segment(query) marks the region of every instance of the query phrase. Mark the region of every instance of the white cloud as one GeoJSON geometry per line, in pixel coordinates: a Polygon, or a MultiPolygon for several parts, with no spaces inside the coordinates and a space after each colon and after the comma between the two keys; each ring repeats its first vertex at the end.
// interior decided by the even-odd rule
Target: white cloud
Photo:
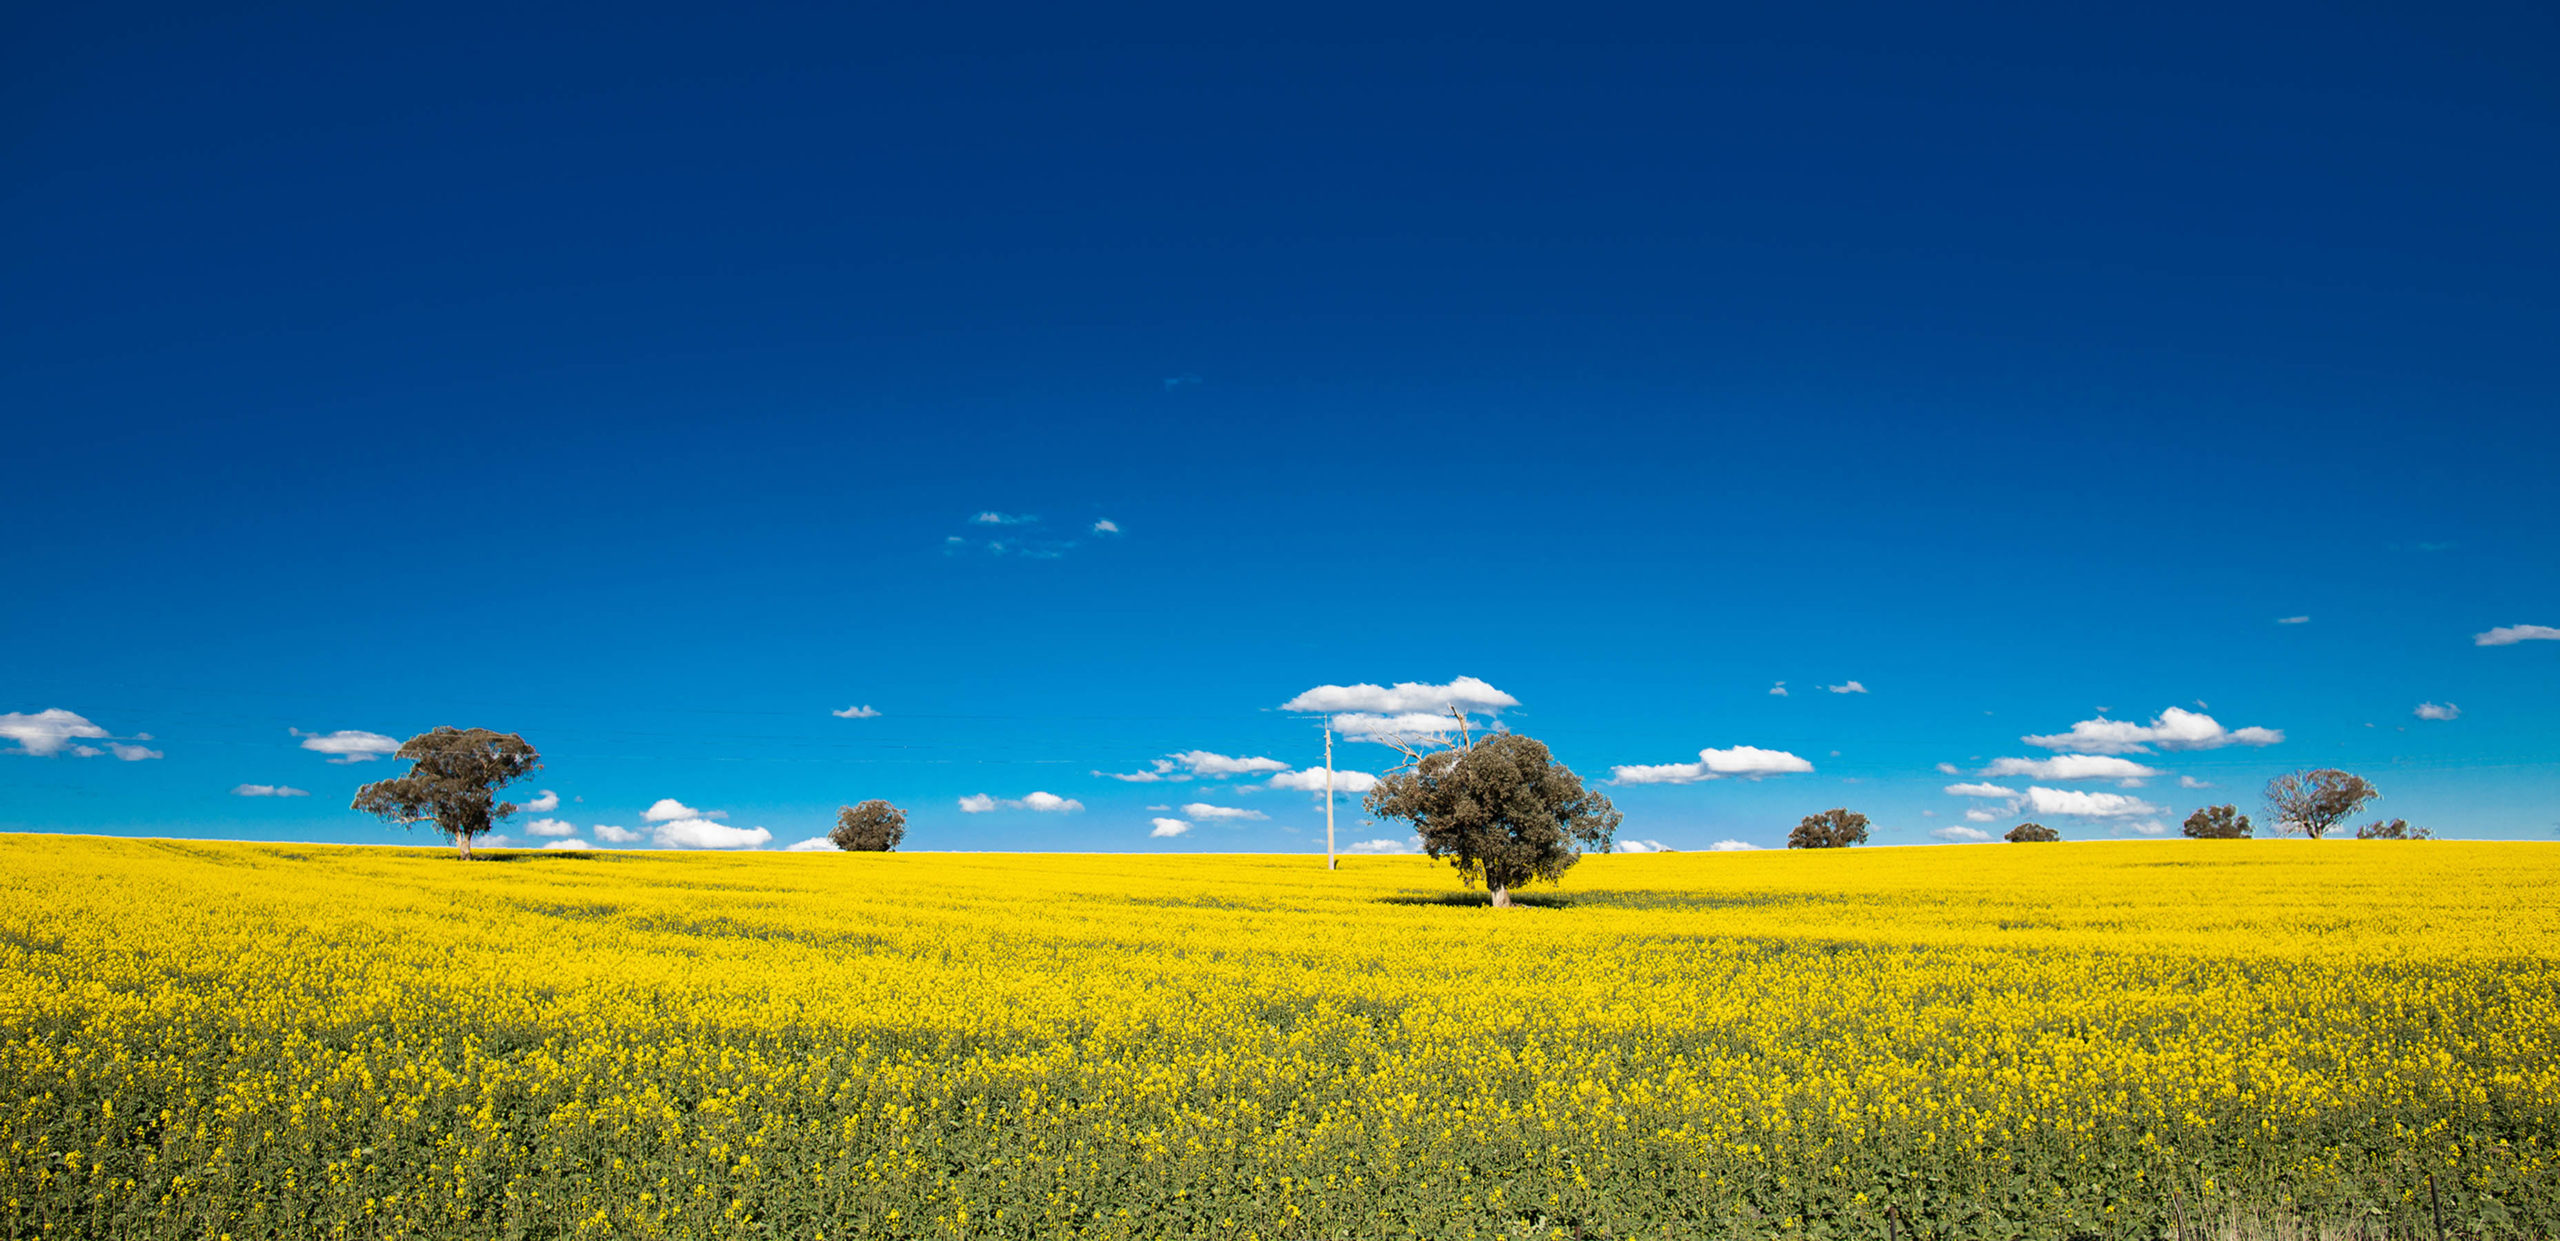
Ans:
{"type": "MultiPolygon", "coordinates": [[[[1294,772],[1284,771],[1271,777],[1268,783],[1273,788],[1321,793],[1325,789],[1326,773],[1321,767],[1294,772]]],[[[1337,769],[1333,771],[1334,787],[1338,793],[1363,794],[1376,785],[1377,778],[1374,774],[1350,769],[1337,769]]]]}
{"type": "MultiPolygon", "coordinates": [[[[16,742],[20,748],[15,752],[48,757],[58,752],[73,738],[103,739],[110,735],[106,730],[75,713],[57,708],[51,708],[32,714],[8,713],[0,715],[0,737],[16,742]]],[[[94,754],[94,748],[80,747],[94,754]]]]}
{"type": "Polygon", "coordinates": [[[739,828],[700,818],[687,818],[663,823],[654,830],[653,841],[659,848],[732,849],[758,847],[772,840],[772,834],[763,827],[739,828]]]}
{"type": "Polygon", "coordinates": [[[2124,829],[2145,836],[2158,836],[2166,834],[2168,827],[2166,823],[2156,820],[2119,825],[2124,829]]]}
{"type": "Polygon", "coordinates": [[[1228,821],[1266,820],[1269,816],[1260,811],[1242,808],[1224,807],[1206,803],[1194,803],[1181,805],[1181,812],[1195,820],[1228,821]]]}
{"type": "Polygon", "coordinates": [[[2155,816],[2165,813],[2162,808],[2128,795],[2053,789],[2032,785],[2028,791],[2028,803],[2037,814],[2090,818],[2121,818],[2155,816]]]}
{"type": "Polygon", "coordinates": [[[1181,836],[1190,830],[1191,824],[1179,818],[1158,817],[1151,819],[1152,828],[1150,838],[1171,838],[1181,836]]]}
{"type": "Polygon", "coordinates": [[[553,790],[540,790],[538,796],[520,805],[518,809],[538,813],[546,813],[556,810],[560,803],[558,795],[553,790]]]}
{"type": "Polygon", "coordinates": [[[984,793],[961,797],[958,801],[959,808],[965,813],[986,813],[1001,809],[1014,809],[1048,813],[1064,813],[1079,812],[1085,809],[1085,805],[1076,799],[1062,797],[1042,791],[1035,791],[1019,799],[999,799],[984,793]]]}
{"type": "Polygon", "coordinates": [[[837,851],[837,845],[827,836],[818,836],[799,841],[787,847],[785,851],[791,852],[837,851]]]}
{"type": "Polygon", "coordinates": [[[1132,783],[1181,782],[1195,778],[1214,779],[1236,775],[1247,775],[1288,771],[1288,763],[1268,757],[1235,757],[1202,750],[1194,750],[1169,755],[1152,761],[1150,770],[1128,773],[1112,773],[1095,770],[1094,775],[1132,783]]]}
{"type": "Polygon", "coordinates": [[[1457,723],[1450,715],[1424,712],[1395,714],[1349,713],[1334,715],[1331,726],[1350,742],[1382,742],[1398,739],[1421,741],[1446,737],[1459,731],[1457,723]]]}
{"type": "Polygon", "coordinates": [[[476,843],[485,847],[493,847],[506,846],[512,844],[512,838],[503,834],[491,834],[478,837],[476,843]]]}
{"type": "Polygon", "coordinates": [[[300,748],[333,756],[327,761],[343,764],[371,761],[396,752],[402,743],[385,735],[362,730],[338,730],[330,733],[304,732],[298,729],[288,729],[291,734],[302,739],[300,748]]]}
{"type": "Polygon", "coordinates": [[[2475,645],[2480,646],[2510,645],[2526,641],[2539,640],[2560,640],[2560,628],[2538,625],[2499,626],[2474,636],[2475,645]]]}
{"type": "Polygon", "coordinates": [[[599,839],[611,843],[630,843],[639,840],[641,835],[638,831],[614,825],[596,824],[591,828],[599,839]]]}
{"type": "Polygon", "coordinates": [[[1401,840],[1382,838],[1352,843],[1346,851],[1357,854],[1410,854],[1422,852],[1419,836],[1401,840]]]}
{"type": "Polygon", "coordinates": [[[1725,839],[1716,842],[1710,846],[1710,851],[1721,852],[1744,851],[1753,851],[1760,847],[1743,841],[1732,839],[1725,839]]]}
{"type": "Polygon", "coordinates": [[[1516,698],[1475,677],[1461,676],[1444,685],[1408,682],[1386,687],[1365,683],[1350,685],[1323,685],[1306,691],[1281,705],[1283,710],[1316,713],[1352,712],[1391,715],[1422,713],[1444,718],[1452,707],[1471,712],[1496,713],[1519,704],[1516,698]]]}
{"type": "Polygon", "coordinates": [[[1978,808],[1973,808],[1965,811],[1965,817],[1969,822],[1984,823],[1996,821],[2004,816],[1989,810],[1978,808]]]}
{"type": "Polygon", "coordinates": [[[698,818],[719,819],[728,817],[726,811],[705,811],[692,808],[672,798],[662,798],[645,810],[642,816],[648,822],[660,822],[698,818]]]}
{"type": "Polygon", "coordinates": [[[1936,765],[1935,769],[1942,774],[1951,775],[1958,775],[1962,773],[1956,765],[1950,762],[1941,762],[1936,765]]]}
{"type": "Polygon", "coordinates": [[[251,797],[274,797],[281,798],[310,796],[308,791],[288,786],[243,783],[234,787],[231,791],[234,796],[251,797]]]}
{"type": "Polygon", "coordinates": [[[1094,522],[1091,528],[1091,532],[1097,535],[1114,535],[1122,533],[1122,529],[1115,521],[1108,519],[1102,519],[1094,522]]]}
{"type": "Polygon", "coordinates": [[[2038,779],[2073,780],[2110,778],[2123,780],[2146,779],[2160,775],[2159,771],[2124,758],[2086,754],[2061,754],[2048,759],[2005,757],[1996,759],[1981,774],[1993,776],[2025,776],[2038,779]]]}
{"type": "Polygon", "coordinates": [[[1768,693],[1774,696],[1791,696],[1786,688],[1786,683],[1782,680],[1775,683],[1768,693]]]}
{"type": "Polygon", "coordinates": [[[2288,625],[2305,624],[2311,619],[2308,615],[2299,615],[2276,619],[2276,623],[2288,625]]]}
{"type": "Polygon", "coordinates": [[[524,829],[531,835],[545,837],[572,837],[576,831],[573,824],[554,818],[537,818],[526,824],[524,829]]]}
{"type": "Polygon", "coordinates": [[[1850,680],[1840,685],[1830,685],[1824,687],[1827,691],[1836,694],[1866,694],[1870,692],[1858,680],[1850,680]]]}
{"type": "Polygon", "coordinates": [[[2415,717],[2426,720],[2447,721],[2458,718],[2461,713],[2457,705],[2449,703],[2440,704],[2431,701],[2420,704],[2414,711],[2415,717]]]}
{"type": "Polygon", "coordinates": [[[1131,773],[1114,773],[1092,770],[1092,775],[1131,783],[1182,782],[1193,778],[1189,773],[1179,770],[1170,759],[1155,759],[1150,770],[1131,773]]]}
{"type": "Polygon", "coordinates": [[[2186,775],[2181,775],[2178,782],[2180,787],[2184,789],[2202,789],[2214,787],[2212,783],[2200,780],[2194,777],[2186,775]]]}
{"type": "Polygon", "coordinates": [[[2076,722],[2068,733],[2022,737],[2023,742],[2043,748],[2093,754],[2149,753],[2152,745],[2171,751],[2213,749],[2235,744],[2263,746],[2281,742],[2285,738],[2281,730],[2251,727],[2228,731],[2211,716],[2170,706],[2149,725],[2101,718],[2076,722]]]}
{"type": "Polygon", "coordinates": [[[974,524],[999,525],[1017,525],[1037,522],[1039,518],[1035,515],[1019,514],[1010,514],[994,511],[982,511],[971,519],[974,524]]]}
{"type": "Polygon", "coordinates": [[[1640,840],[1631,839],[1616,841],[1617,852],[1635,854],[1665,852],[1671,851],[1658,840],[1640,840]]]}
{"type": "Polygon", "coordinates": [[[1960,843],[1976,843],[1988,841],[1992,839],[1989,833],[1975,828],[1953,825],[1933,830],[1929,835],[1934,838],[1942,841],[1960,843]]]}
{"type": "Polygon", "coordinates": [[[585,842],[573,837],[571,838],[551,841],[541,847],[547,850],[584,850],[591,847],[585,842]]]}
{"type": "Polygon", "coordinates": [[[1944,792],[1950,795],[1970,797],[2003,798],[2012,798],[2018,796],[2017,790],[1997,785],[1985,783],[1959,783],[1944,787],[1944,792]]]}
{"type": "Polygon", "coordinates": [[[1613,782],[1620,784],[1684,784],[1735,776],[1755,779],[1768,775],[1811,772],[1814,768],[1810,761],[1790,753],[1745,745],[1722,750],[1710,748],[1701,750],[1698,763],[1612,766],[1613,782]]]}
{"type": "Polygon", "coordinates": [[[163,752],[140,745],[110,742],[107,748],[119,760],[130,762],[164,758],[163,752]]]}
{"type": "Polygon", "coordinates": [[[862,719],[877,718],[881,713],[875,708],[867,704],[850,706],[844,709],[831,711],[830,714],[838,718],[853,719],[862,719]]]}

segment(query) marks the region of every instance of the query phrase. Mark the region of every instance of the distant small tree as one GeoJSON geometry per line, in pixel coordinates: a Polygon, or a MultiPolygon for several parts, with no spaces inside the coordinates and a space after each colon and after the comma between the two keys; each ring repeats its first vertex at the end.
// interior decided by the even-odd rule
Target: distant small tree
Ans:
{"type": "Polygon", "coordinates": [[[1539,741],[1515,733],[1492,733],[1440,750],[1406,749],[1410,762],[1381,776],[1366,796],[1365,807],[1374,817],[1410,821],[1430,858],[1449,861],[1466,882],[1484,882],[1494,908],[1512,907],[1511,890],[1535,880],[1557,881],[1586,848],[1607,849],[1622,817],[1605,795],[1588,788],[1539,741]]]}
{"type": "Polygon", "coordinates": [[[2026,843],[2059,842],[2062,838],[2058,830],[2033,822],[2027,822],[2014,827],[2003,838],[2010,843],[2026,843]]]}
{"type": "Polygon", "coordinates": [[[1864,843],[1868,840],[1869,819],[1865,816],[1840,807],[1817,814],[1805,816],[1789,835],[1787,848],[1843,848],[1864,843]]]}
{"type": "Polygon", "coordinates": [[[2355,839],[2415,840],[2432,839],[2433,833],[2425,827],[2411,827],[2405,819],[2395,818],[2387,821],[2378,820],[2360,827],[2355,832],[2355,839]]]}
{"type": "Polygon", "coordinates": [[[2200,807],[2187,818],[2182,829],[2185,836],[2200,839],[2234,839],[2251,837],[2254,829],[2248,816],[2237,811],[2236,805],[2227,805],[2200,807]]]}
{"type": "Polygon", "coordinates": [[[2281,825],[2317,840],[2379,795],[2376,789],[2362,778],[2338,769],[2316,769],[2280,775],[2267,786],[2265,797],[2281,825]]]}
{"type": "Polygon", "coordinates": [[[360,787],[350,807],[404,827],[428,821],[455,842],[460,860],[471,860],[471,839],[490,832],[499,821],[516,812],[516,805],[496,800],[496,791],[541,769],[540,756],[521,736],[477,728],[440,727],[407,740],[393,756],[413,763],[407,774],[360,787]]]}
{"type": "Polygon", "coordinates": [[[906,822],[905,812],[885,800],[873,799],[841,808],[836,825],[829,834],[829,838],[840,851],[894,851],[902,841],[906,822]]]}

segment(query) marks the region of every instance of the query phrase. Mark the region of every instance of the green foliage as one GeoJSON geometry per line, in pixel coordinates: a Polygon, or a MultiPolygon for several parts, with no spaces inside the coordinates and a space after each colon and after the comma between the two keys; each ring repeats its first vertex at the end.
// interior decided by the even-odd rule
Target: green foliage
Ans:
{"type": "Polygon", "coordinates": [[[829,838],[839,850],[885,852],[895,850],[902,841],[906,825],[906,813],[885,800],[872,799],[850,806],[841,807],[836,826],[829,832],[829,838]]]}
{"type": "Polygon", "coordinates": [[[2433,833],[2425,827],[2412,828],[2403,818],[2394,818],[2387,821],[2379,820],[2359,827],[2354,835],[2356,839],[2424,840],[2433,838],[2433,833]]]}
{"type": "Polygon", "coordinates": [[[2237,839],[2250,837],[2254,829],[2248,816],[2239,812],[2234,805],[2200,807],[2186,819],[2182,831],[2186,837],[2200,839],[2237,839]]]}
{"type": "Polygon", "coordinates": [[[2058,830],[2033,822],[2025,822],[2011,829],[2003,838],[2010,843],[2028,843],[2059,842],[2062,838],[2058,830]]]}
{"type": "Polygon", "coordinates": [[[1786,846],[1791,849],[1820,848],[1843,848],[1865,843],[1868,839],[1869,820],[1866,816],[1839,807],[1819,814],[1805,816],[1790,834],[1786,846]]]}
{"type": "Polygon", "coordinates": [[[2282,826],[2318,839],[2380,794],[2362,778],[2338,769],[2316,769],[2285,774],[2270,782],[2264,796],[2282,826]]]}
{"type": "Polygon", "coordinates": [[[1545,744],[1520,734],[1497,733],[1423,755],[1410,765],[1387,773],[1367,794],[1365,806],[1374,817],[1409,821],[1430,858],[1449,861],[1467,882],[1483,881],[1497,906],[1508,906],[1509,890],[1537,879],[1554,881],[1579,860],[1583,848],[1607,848],[1622,817],[1605,795],[1586,788],[1576,774],[1553,758],[1545,744]]]}
{"type": "Polygon", "coordinates": [[[407,740],[393,756],[413,763],[409,773],[360,787],[350,807],[404,827],[427,821],[455,842],[460,857],[469,859],[471,838],[491,832],[496,823],[518,810],[512,803],[496,801],[496,791],[541,769],[539,754],[520,736],[479,728],[460,730],[445,725],[407,740]]]}

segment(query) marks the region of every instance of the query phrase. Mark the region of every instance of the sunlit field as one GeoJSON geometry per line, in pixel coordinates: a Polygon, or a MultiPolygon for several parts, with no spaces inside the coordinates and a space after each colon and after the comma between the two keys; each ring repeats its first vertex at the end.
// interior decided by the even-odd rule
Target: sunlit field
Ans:
{"type": "Polygon", "coordinates": [[[514,853],[464,866],[446,851],[0,837],[0,1086],[6,1235],[105,1237],[1887,1237],[2436,1236],[2560,1233],[2560,849],[2522,843],[2234,841],[1595,857],[1507,913],[1465,904],[1448,870],[1418,859],[1211,856],[514,853]]]}

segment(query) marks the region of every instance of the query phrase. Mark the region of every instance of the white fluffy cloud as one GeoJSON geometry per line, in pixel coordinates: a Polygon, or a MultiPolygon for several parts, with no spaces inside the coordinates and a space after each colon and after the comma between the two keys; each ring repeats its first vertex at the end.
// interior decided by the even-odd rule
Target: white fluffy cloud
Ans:
{"type": "Polygon", "coordinates": [[[881,713],[875,708],[867,704],[849,706],[840,710],[834,710],[829,713],[837,718],[854,719],[862,719],[877,718],[881,713]]]}
{"type": "Polygon", "coordinates": [[[543,837],[569,837],[574,835],[576,830],[573,824],[554,818],[537,818],[526,824],[524,829],[531,835],[543,837]]]}
{"type": "Polygon", "coordinates": [[[1034,523],[1040,519],[1035,515],[1019,514],[1008,514],[996,511],[982,511],[972,518],[973,524],[996,525],[1016,525],[1034,523]]]}
{"type": "Polygon", "coordinates": [[[1456,719],[1445,713],[1412,712],[1392,715],[1372,713],[1346,713],[1333,716],[1332,727],[1348,741],[1382,743],[1394,740],[1423,741],[1446,738],[1460,731],[1456,719]]]}
{"type": "Polygon", "coordinates": [[[1827,691],[1836,694],[1866,694],[1870,691],[1858,680],[1849,680],[1843,684],[1824,686],[1827,691]]]}
{"type": "Polygon", "coordinates": [[[2457,705],[2450,703],[2436,703],[2431,701],[2420,704],[2413,712],[2416,717],[2424,720],[2447,721],[2458,718],[2461,713],[2457,705]]]}
{"type": "Polygon", "coordinates": [[[2208,715],[2170,706],[2149,725],[2103,718],[2079,721],[2065,734],[2023,736],[2022,741],[2042,748],[2088,754],[2149,753],[2152,746],[2171,751],[2213,749],[2235,744],[2266,747],[2284,740],[2282,731],[2253,726],[2229,731],[2208,715]]]}
{"type": "Polygon", "coordinates": [[[1666,852],[1674,851],[1656,840],[1640,840],[1631,839],[1616,841],[1617,852],[1636,854],[1666,852]]]}
{"type": "Polygon", "coordinates": [[[536,813],[548,813],[557,809],[560,803],[559,797],[553,790],[540,790],[538,796],[520,805],[519,809],[536,813]]]}
{"type": "Polygon", "coordinates": [[[1110,519],[1099,519],[1091,525],[1091,533],[1098,535],[1114,535],[1122,533],[1121,527],[1114,521],[1110,519]]]}
{"type": "Polygon", "coordinates": [[[1737,839],[1725,839],[1716,842],[1710,846],[1710,851],[1723,852],[1757,850],[1758,846],[1737,839]]]}
{"type": "Polygon", "coordinates": [[[1190,830],[1191,824],[1183,819],[1166,817],[1151,818],[1152,829],[1149,834],[1151,838],[1168,838],[1179,837],[1190,830]]]}
{"type": "Polygon", "coordinates": [[[591,827],[595,835],[601,840],[611,843],[633,843],[641,838],[640,832],[615,825],[597,824],[591,827]]]}
{"type": "Polygon", "coordinates": [[[1461,676],[1444,685],[1410,682],[1384,687],[1373,684],[1323,685],[1310,689],[1281,705],[1283,710],[1313,713],[1364,713],[1390,715],[1421,713],[1445,719],[1451,707],[1470,712],[1496,713],[1519,704],[1516,698],[1475,677],[1461,676]]]}
{"type": "Polygon", "coordinates": [[[1969,822],[1984,823],[1996,821],[2004,816],[1989,810],[1980,808],[1973,808],[1965,811],[1965,817],[1969,822]]]}
{"type": "Polygon", "coordinates": [[[1787,690],[1785,681],[1781,680],[1775,683],[1771,689],[1767,691],[1771,696],[1791,696],[1787,690]]]}
{"type": "Polygon", "coordinates": [[[673,798],[661,798],[642,813],[644,820],[654,823],[698,818],[719,819],[728,817],[725,811],[705,811],[690,807],[673,798]]]}
{"type": "Polygon", "coordinates": [[[243,783],[234,787],[231,791],[234,796],[251,797],[271,797],[284,798],[309,796],[308,791],[288,786],[243,783]]]}
{"type": "Polygon", "coordinates": [[[1710,748],[1701,750],[1698,763],[1612,766],[1613,782],[1624,785],[1651,784],[1684,784],[1735,776],[1754,779],[1769,775],[1813,772],[1812,763],[1792,753],[1744,745],[1722,750],[1710,748]]]}
{"type": "Polygon", "coordinates": [[[2089,754],[2060,754],[2048,759],[2009,757],[1995,759],[1982,773],[1991,776],[2025,776],[2037,779],[2060,780],[2104,779],[2136,780],[2154,777],[2162,773],[2154,769],[2124,758],[2089,754]]]}
{"type": "Polygon", "coordinates": [[[547,850],[584,850],[591,847],[585,842],[573,837],[565,839],[551,841],[541,847],[547,850]]]}
{"type": "Polygon", "coordinates": [[[1990,833],[1974,828],[1962,826],[1948,826],[1932,830],[1930,836],[1941,841],[1960,843],[1977,843],[1992,840],[1990,833]]]}
{"type": "Polygon", "coordinates": [[[2032,786],[2028,789],[2027,802],[2037,814],[2087,818],[2127,818],[2156,816],[2164,813],[2161,808],[2129,795],[2063,790],[2032,786]]]}
{"type": "Polygon", "coordinates": [[[118,760],[130,762],[164,758],[163,752],[140,745],[110,742],[107,748],[118,760]]]}
{"type": "Polygon", "coordinates": [[[828,837],[818,836],[796,842],[786,848],[786,852],[836,851],[838,846],[828,837]]]}
{"type": "Polygon", "coordinates": [[[688,818],[661,823],[653,832],[653,843],[662,848],[709,849],[732,849],[758,847],[772,840],[772,834],[763,827],[739,828],[700,818],[688,818]]]}
{"type": "Polygon", "coordinates": [[[2538,625],[2498,626],[2475,636],[2475,645],[2482,646],[2510,645],[2526,641],[2545,640],[2560,640],[2560,628],[2538,625]]]}
{"type": "Polygon", "coordinates": [[[1422,847],[1419,837],[1400,839],[1381,838],[1352,843],[1346,851],[1357,854],[1412,854],[1421,852],[1422,847]]]}
{"type": "MultiPolygon", "coordinates": [[[[1271,777],[1268,783],[1271,788],[1322,793],[1326,784],[1326,771],[1320,767],[1298,771],[1283,771],[1271,777]]],[[[1332,773],[1336,792],[1358,794],[1368,792],[1377,783],[1377,775],[1350,769],[1336,769],[1332,773]]]]}
{"type": "Polygon", "coordinates": [[[396,752],[402,743],[385,735],[362,730],[339,730],[327,733],[305,732],[298,729],[288,729],[291,734],[302,739],[300,748],[332,756],[328,761],[339,764],[346,764],[371,761],[396,752]]]}
{"type": "Polygon", "coordinates": [[[2192,776],[2180,775],[2178,783],[2180,788],[2187,789],[2202,789],[2214,787],[2212,783],[2198,779],[2192,776]]]}
{"type": "Polygon", "coordinates": [[[1203,750],[1194,750],[1173,754],[1154,760],[1148,770],[1131,773],[1112,773],[1095,770],[1094,775],[1132,783],[1181,782],[1196,778],[1207,779],[1287,771],[1290,764],[1268,757],[1236,757],[1203,750]]]}
{"type": "Polygon", "coordinates": [[[1955,796],[1997,798],[2012,798],[2020,795],[2014,789],[1987,783],[1959,783],[1944,787],[1944,792],[1955,796]]]}
{"type": "Polygon", "coordinates": [[[1182,813],[1195,820],[1212,821],[1240,821],[1265,820],[1269,817],[1261,811],[1242,808],[1224,807],[1206,803],[1186,803],[1180,807],[1182,813]]]}
{"type": "Polygon", "coordinates": [[[1062,797],[1042,791],[1035,791],[1019,799],[999,799],[984,793],[958,798],[959,808],[965,813],[986,813],[1001,809],[1016,809],[1047,813],[1068,813],[1084,811],[1085,807],[1079,800],[1062,797]]]}
{"type": "Polygon", "coordinates": [[[57,708],[50,708],[33,714],[10,713],[0,714],[0,737],[16,742],[20,753],[49,757],[59,751],[74,738],[104,739],[110,735],[105,729],[73,712],[57,708]]]}

